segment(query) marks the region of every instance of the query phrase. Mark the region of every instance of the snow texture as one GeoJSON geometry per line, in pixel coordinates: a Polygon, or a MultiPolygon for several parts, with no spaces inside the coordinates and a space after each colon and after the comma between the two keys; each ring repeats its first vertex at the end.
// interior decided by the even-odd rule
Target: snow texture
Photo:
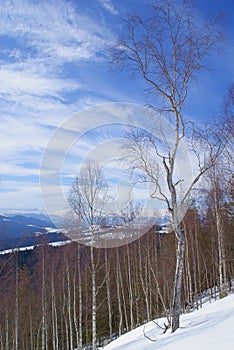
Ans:
{"type": "MultiPolygon", "coordinates": [[[[154,340],[152,342],[143,336],[144,326],[141,326],[128,333],[123,335],[103,348],[106,350],[152,350],[158,349],[169,350],[173,350],[177,349],[182,350],[213,349],[211,350],[230,349],[234,349],[234,294],[229,295],[229,296],[215,302],[205,304],[202,308],[197,311],[181,315],[181,326],[176,332],[172,334],[169,329],[164,335],[163,331],[152,322],[145,324],[145,332],[146,336],[154,340]]],[[[163,326],[165,320],[163,319],[156,320],[159,325],[163,326]]]]}

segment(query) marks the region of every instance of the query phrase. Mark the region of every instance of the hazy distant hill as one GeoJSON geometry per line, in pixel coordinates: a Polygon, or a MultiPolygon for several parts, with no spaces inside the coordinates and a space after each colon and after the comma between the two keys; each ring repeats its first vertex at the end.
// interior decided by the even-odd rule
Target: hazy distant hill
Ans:
{"type": "MultiPolygon", "coordinates": [[[[61,229],[57,229],[52,221],[44,214],[40,214],[28,213],[26,214],[16,214],[0,215],[0,251],[7,249],[29,246],[37,245],[44,242],[48,243],[53,242],[67,240],[61,229]]],[[[62,219],[60,217],[60,224],[62,219]]]]}
{"type": "Polygon", "coordinates": [[[45,227],[50,227],[55,228],[55,225],[50,221],[48,217],[44,216],[43,218],[37,218],[26,215],[10,215],[8,216],[4,215],[0,215],[0,240],[5,239],[19,238],[22,236],[32,235],[30,234],[37,232],[45,233],[45,227]]]}

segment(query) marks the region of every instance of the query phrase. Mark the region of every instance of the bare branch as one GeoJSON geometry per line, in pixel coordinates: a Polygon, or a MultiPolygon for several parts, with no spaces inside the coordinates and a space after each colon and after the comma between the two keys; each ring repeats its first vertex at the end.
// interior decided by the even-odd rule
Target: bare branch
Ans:
{"type": "Polygon", "coordinates": [[[145,330],[145,326],[144,324],[143,331],[144,337],[152,342],[156,342],[158,341],[157,337],[156,339],[153,339],[146,335],[145,330]]]}
{"type": "Polygon", "coordinates": [[[184,116],[183,109],[187,99],[190,82],[197,77],[197,74],[207,68],[205,61],[206,57],[220,48],[223,42],[223,35],[220,31],[219,27],[221,19],[220,15],[206,21],[196,17],[197,12],[192,1],[186,0],[180,2],[173,0],[159,0],[153,2],[146,14],[138,15],[134,13],[126,18],[124,32],[112,49],[112,62],[115,67],[130,70],[140,75],[146,83],[151,105],[155,111],[165,111],[167,118],[171,121],[174,128],[174,136],[167,135],[167,130],[161,130],[156,118],[151,117],[151,125],[157,125],[151,129],[158,128],[156,135],[161,131],[162,137],[155,137],[143,132],[131,130],[128,139],[128,143],[125,148],[124,160],[128,163],[128,168],[131,174],[136,176],[140,181],[147,181],[153,185],[152,197],[157,199],[164,200],[171,215],[177,242],[176,267],[174,290],[172,332],[179,328],[179,321],[181,306],[181,286],[182,280],[185,238],[180,226],[181,216],[185,204],[194,186],[208,169],[214,165],[223,148],[223,142],[213,130],[193,131],[190,135],[184,116]],[[182,192],[182,198],[179,197],[181,185],[184,179],[177,176],[176,171],[176,164],[180,157],[180,147],[185,136],[189,140],[193,135],[192,144],[192,151],[197,160],[198,169],[191,182],[182,192]],[[164,176],[166,187],[162,187],[160,177],[164,176]],[[204,145],[207,145],[207,149],[204,153],[204,145]]]}
{"type": "Polygon", "coordinates": [[[156,327],[158,327],[163,330],[163,334],[165,334],[170,327],[170,325],[166,325],[164,322],[164,327],[163,327],[158,324],[159,323],[154,320],[153,321],[153,322],[154,323],[158,326],[156,327]]]}

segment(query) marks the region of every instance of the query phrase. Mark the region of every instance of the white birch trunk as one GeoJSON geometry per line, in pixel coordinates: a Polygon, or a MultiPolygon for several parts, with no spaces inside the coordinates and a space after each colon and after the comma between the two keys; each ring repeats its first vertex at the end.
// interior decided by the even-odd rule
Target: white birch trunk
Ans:
{"type": "Polygon", "coordinates": [[[78,327],[77,312],[77,305],[76,300],[77,296],[76,281],[75,275],[74,274],[73,283],[73,319],[75,331],[76,339],[77,349],[79,349],[79,331],[78,327]]]}
{"type": "Polygon", "coordinates": [[[185,227],[185,244],[186,250],[185,248],[186,255],[185,253],[186,261],[186,265],[185,263],[186,268],[187,284],[188,301],[190,305],[193,305],[193,300],[192,285],[192,281],[190,265],[189,258],[189,246],[187,236],[187,232],[185,227]]]}
{"type": "Polygon", "coordinates": [[[219,282],[220,290],[221,294],[225,289],[227,284],[226,269],[226,265],[225,252],[223,238],[224,234],[223,229],[223,223],[222,218],[219,201],[216,185],[214,182],[214,189],[213,187],[214,193],[214,199],[215,211],[216,227],[218,239],[218,256],[219,276],[219,282]]]}
{"type": "Polygon", "coordinates": [[[97,341],[96,336],[96,307],[97,309],[96,302],[96,273],[94,257],[93,237],[93,232],[92,234],[92,241],[90,251],[91,257],[91,261],[92,287],[92,350],[96,350],[96,345],[97,341]]]}
{"type": "Polygon", "coordinates": [[[46,348],[46,310],[45,291],[45,259],[44,252],[44,248],[43,246],[42,255],[42,289],[41,293],[42,311],[41,309],[42,315],[42,335],[41,350],[45,350],[46,348]]]}
{"type": "Polygon", "coordinates": [[[82,293],[82,285],[81,274],[80,257],[80,246],[78,245],[78,281],[78,286],[79,304],[79,347],[77,348],[82,349],[83,344],[82,327],[83,313],[82,315],[83,310],[82,293]]]}
{"type": "MultiPolygon", "coordinates": [[[[180,324],[181,304],[181,295],[182,277],[183,273],[184,255],[184,248],[185,250],[184,244],[185,246],[184,238],[180,239],[177,239],[177,244],[176,263],[176,267],[174,285],[174,292],[173,305],[172,326],[172,332],[176,331],[179,328],[180,324]]],[[[180,230],[179,234],[183,237],[183,234],[180,230]]]]}
{"type": "Polygon", "coordinates": [[[130,317],[130,329],[132,330],[134,327],[133,307],[133,298],[132,281],[132,274],[130,260],[129,245],[126,246],[127,250],[127,271],[128,281],[129,299],[130,317]]]}
{"type": "Polygon", "coordinates": [[[18,286],[18,256],[17,254],[16,265],[16,269],[15,284],[16,288],[15,293],[15,337],[14,341],[15,345],[15,350],[18,350],[18,345],[19,341],[18,337],[19,337],[18,331],[19,333],[19,303],[18,286]]]}
{"type": "Polygon", "coordinates": [[[113,334],[112,327],[112,312],[111,299],[110,282],[110,268],[108,260],[108,252],[106,248],[105,250],[105,263],[106,281],[106,290],[107,296],[108,312],[109,330],[110,341],[111,339],[112,341],[112,332],[113,334]]]}
{"type": "Polygon", "coordinates": [[[119,337],[122,333],[123,316],[122,313],[121,293],[120,280],[120,275],[119,256],[119,252],[117,247],[117,253],[116,251],[117,257],[117,266],[116,277],[117,293],[118,309],[119,315],[118,332],[119,337]]]}
{"type": "Polygon", "coordinates": [[[68,315],[69,333],[69,339],[70,349],[74,350],[73,349],[73,330],[72,319],[71,302],[71,288],[70,277],[70,273],[68,263],[66,260],[66,268],[67,286],[67,301],[68,315]]]}

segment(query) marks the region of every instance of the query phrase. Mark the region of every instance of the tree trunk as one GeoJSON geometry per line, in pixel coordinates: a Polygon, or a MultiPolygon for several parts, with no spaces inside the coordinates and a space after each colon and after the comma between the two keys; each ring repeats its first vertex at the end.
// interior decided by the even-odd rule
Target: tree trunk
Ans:
{"type": "Polygon", "coordinates": [[[181,230],[179,234],[180,238],[177,238],[177,246],[176,263],[176,267],[174,285],[174,294],[173,305],[172,326],[172,332],[174,332],[178,329],[180,325],[181,303],[181,293],[182,279],[183,271],[184,259],[185,241],[183,233],[182,234],[181,230]]]}
{"type": "MultiPolygon", "coordinates": [[[[8,349],[9,349],[9,321],[8,310],[6,310],[5,323],[5,348],[8,349]]],[[[0,333],[3,334],[3,332],[0,333]]],[[[3,346],[2,347],[3,349],[3,346]]]]}
{"type": "Polygon", "coordinates": [[[83,311],[82,292],[82,285],[81,272],[81,268],[80,264],[81,264],[80,250],[80,246],[78,244],[77,250],[77,254],[78,254],[77,258],[78,262],[78,287],[79,305],[79,346],[77,343],[78,349],[82,349],[83,344],[82,327],[83,315],[83,311]]]}
{"type": "Polygon", "coordinates": [[[117,268],[116,269],[116,282],[117,292],[118,310],[119,314],[118,331],[118,332],[119,337],[122,333],[123,316],[122,313],[121,293],[120,280],[120,274],[119,257],[119,251],[117,247],[116,256],[117,259],[116,264],[117,268]]]}
{"type": "Polygon", "coordinates": [[[0,338],[1,350],[4,350],[3,339],[3,333],[0,325],[0,338]]]}
{"type": "Polygon", "coordinates": [[[74,273],[73,280],[73,319],[75,331],[75,336],[77,347],[78,350],[79,348],[79,333],[78,328],[77,311],[76,298],[77,298],[76,281],[76,277],[74,273]]]}
{"type": "Polygon", "coordinates": [[[82,311],[83,307],[82,302],[82,285],[81,276],[80,255],[80,246],[81,245],[77,244],[77,280],[75,275],[74,274],[73,281],[73,320],[75,328],[75,332],[77,347],[78,350],[82,349],[82,311]],[[78,301],[78,307],[77,304],[77,299],[78,301]],[[78,312],[78,317],[77,315],[78,312]]]}
{"type": "Polygon", "coordinates": [[[186,294],[186,298],[190,306],[193,305],[193,297],[192,284],[192,280],[190,264],[189,255],[189,247],[192,246],[192,242],[190,240],[190,243],[188,242],[187,231],[185,226],[185,259],[186,277],[186,281],[187,287],[186,294]]]}
{"type": "Polygon", "coordinates": [[[127,311],[126,299],[125,294],[125,290],[124,286],[123,281],[121,270],[121,265],[119,268],[119,273],[120,283],[121,291],[123,302],[124,315],[125,321],[125,325],[127,333],[129,331],[129,327],[127,311]]]}
{"type": "Polygon", "coordinates": [[[134,327],[133,307],[133,294],[132,277],[132,271],[130,261],[130,256],[129,245],[126,245],[127,255],[127,277],[128,285],[129,303],[130,321],[130,329],[132,330],[134,327]]]}
{"type": "Polygon", "coordinates": [[[109,331],[110,340],[112,340],[112,336],[113,332],[112,327],[112,310],[111,297],[110,280],[110,264],[108,260],[108,252],[106,248],[105,251],[105,264],[106,282],[106,291],[107,295],[108,313],[109,331]]]}
{"type": "Polygon", "coordinates": [[[223,224],[221,212],[218,195],[217,192],[216,186],[214,183],[214,196],[215,212],[216,226],[218,238],[218,255],[219,263],[218,261],[219,269],[219,279],[220,293],[225,292],[226,292],[227,281],[226,272],[226,261],[225,256],[224,241],[223,224]]]}
{"type": "Polygon", "coordinates": [[[92,242],[90,250],[91,258],[91,265],[92,283],[92,349],[95,350],[96,348],[96,341],[97,343],[96,334],[96,272],[94,258],[93,238],[93,232],[92,234],[92,242]]]}
{"type": "Polygon", "coordinates": [[[145,266],[145,270],[143,274],[142,261],[142,249],[140,240],[139,239],[138,245],[139,263],[139,269],[141,285],[142,289],[145,298],[146,312],[146,317],[148,322],[150,319],[149,302],[148,287],[148,274],[151,272],[147,271],[148,266],[147,261],[148,258],[146,258],[144,266],[145,266]],[[145,277],[145,279],[143,278],[145,277]],[[144,277],[143,276],[144,274],[144,277]]]}
{"type": "Polygon", "coordinates": [[[15,287],[15,340],[14,338],[15,344],[15,350],[18,350],[19,325],[19,304],[18,283],[18,253],[16,253],[16,264],[15,287]]]}
{"type": "Polygon", "coordinates": [[[73,349],[73,327],[72,316],[72,312],[71,307],[72,309],[71,298],[71,288],[70,277],[70,273],[67,259],[66,261],[66,272],[67,282],[67,303],[68,315],[69,333],[69,339],[70,349],[73,349]]]}
{"type": "Polygon", "coordinates": [[[42,306],[41,310],[42,314],[42,328],[41,332],[42,336],[41,341],[41,350],[46,350],[47,348],[47,336],[46,317],[47,308],[46,301],[46,290],[45,271],[45,254],[44,247],[43,245],[42,252],[42,281],[41,298],[41,302],[42,306]]]}
{"type": "Polygon", "coordinates": [[[51,297],[52,315],[52,338],[53,350],[58,350],[58,324],[57,309],[55,292],[54,279],[54,267],[52,264],[52,268],[51,285],[51,297]]]}
{"type": "Polygon", "coordinates": [[[60,301],[59,307],[60,313],[60,338],[61,350],[64,350],[65,346],[65,338],[64,321],[64,276],[62,276],[62,282],[59,299],[60,301]]]}

